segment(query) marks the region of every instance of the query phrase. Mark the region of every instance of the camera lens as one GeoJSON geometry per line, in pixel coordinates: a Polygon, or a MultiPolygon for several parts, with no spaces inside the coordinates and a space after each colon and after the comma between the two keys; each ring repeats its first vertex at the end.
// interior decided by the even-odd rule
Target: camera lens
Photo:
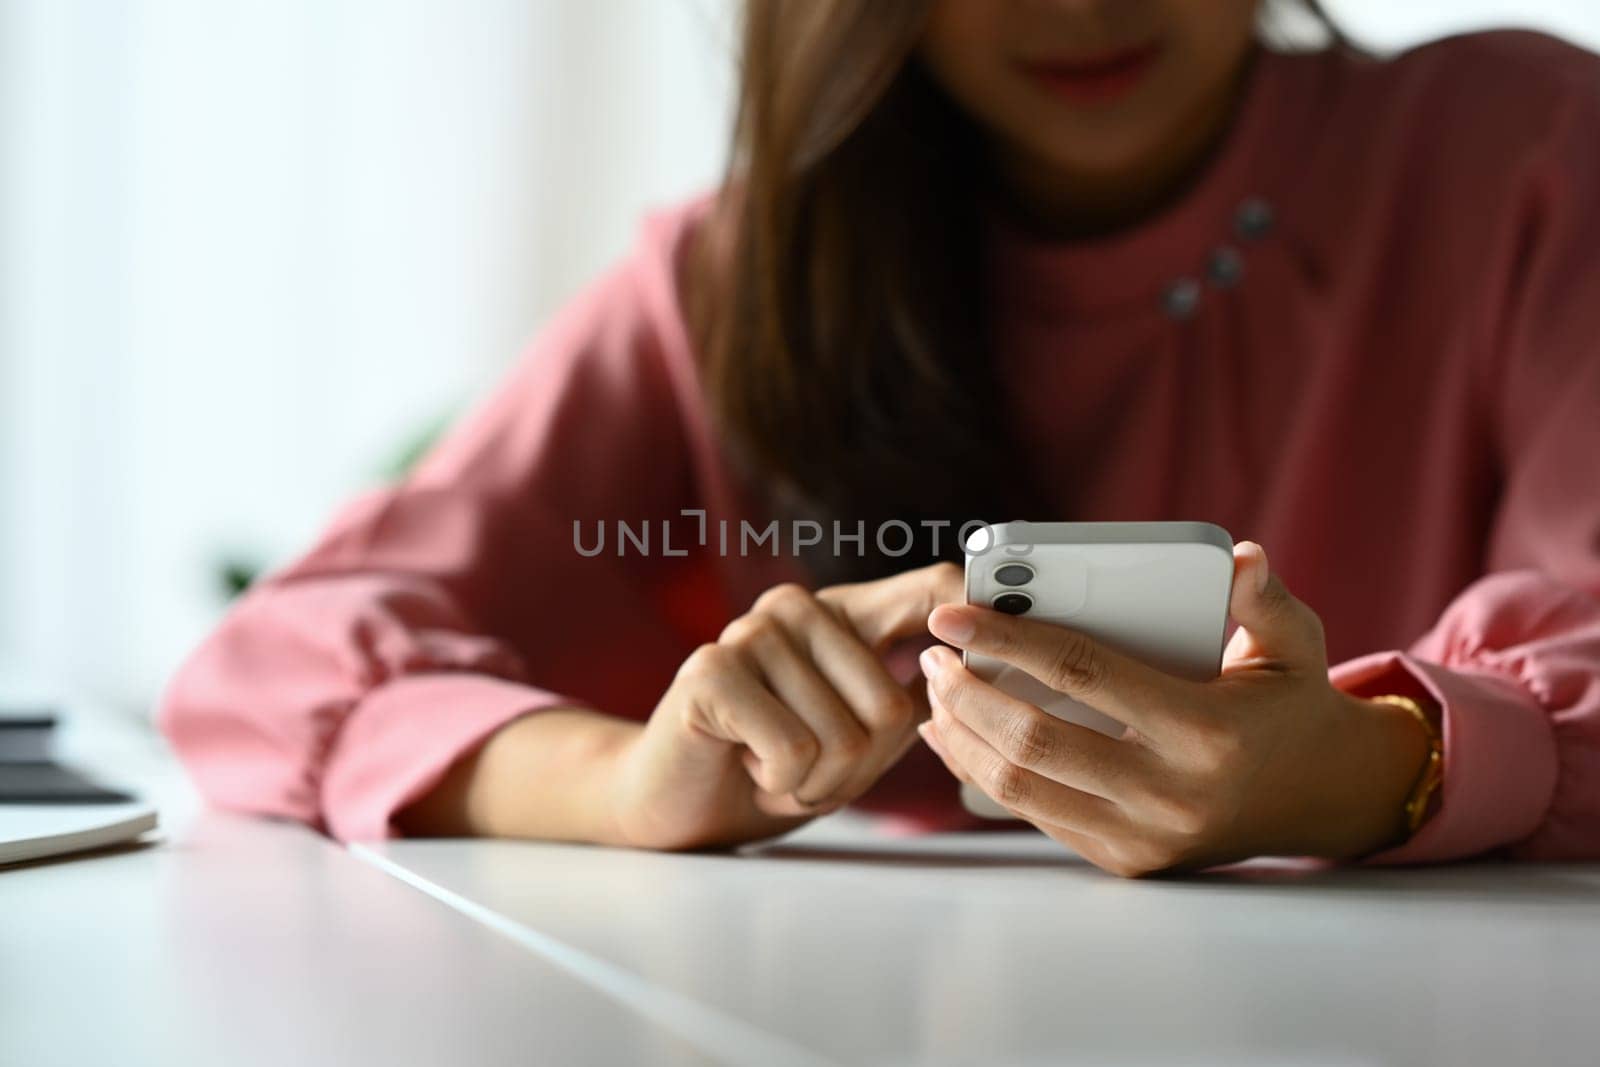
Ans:
{"type": "Polygon", "coordinates": [[[993,573],[994,581],[1006,586],[1019,586],[1027,584],[1034,576],[1034,571],[1029,565],[1018,563],[1008,563],[998,567],[993,573]]]}
{"type": "Polygon", "coordinates": [[[1007,614],[1020,615],[1029,611],[1033,604],[1033,599],[1026,593],[1012,591],[999,594],[993,599],[992,604],[994,609],[1007,614]]]}

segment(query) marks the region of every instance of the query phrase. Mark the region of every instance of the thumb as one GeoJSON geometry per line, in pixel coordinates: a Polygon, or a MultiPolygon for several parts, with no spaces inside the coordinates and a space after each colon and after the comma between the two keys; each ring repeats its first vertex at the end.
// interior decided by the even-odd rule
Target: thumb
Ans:
{"type": "Polygon", "coordinates": [[[1224,658],[1225,662],[1255,659],[1267,659],[1298,667],[1327,667],[1322,621],[1307,605],[1293,596],[1277,575],[1273,574],[1264,549],[1253,541],[1241,541],[1234,546],[1235,569],[1230,598],[1230,615],[1240,626],[1229,643],[1224,658]]]}
{"type": "Polygon", "coordinates": [[[901,639],[927,634],[927,616],[940,604],[961,602],[964,598],[965,583],[963,568],[953,563],[939,563],[875,581],[835,586],[820,591],[817,598],[842,618],[867,645],[880,650],[885,646],[901,639]]]}

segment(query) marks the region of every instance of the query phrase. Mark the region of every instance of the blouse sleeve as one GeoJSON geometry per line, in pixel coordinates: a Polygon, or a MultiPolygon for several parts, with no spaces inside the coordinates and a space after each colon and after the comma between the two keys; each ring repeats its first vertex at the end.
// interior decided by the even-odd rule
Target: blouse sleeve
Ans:
{"type": "Polygon", "coordinates": [[[251,590],[180,669],[164,696],[159,721],[205,797],[224,807],[297,819],[348,840],[389,836],[392,816],[431,787],[450,765],[511,719],[552,706],[586,705],[642,718],[646,693],[674,671],[691,643],[662,617],[647,556],[578,553],[574,523],[582,520],[588,549],[598,523],[654,521],[693,504],[683,406],[645,308],[643,271],[636,255],[570,306],[534,344],[496,395],[452,432],[403,484],[366,495],[348,508],[307,555],[251,590]]]}
{"type": "Polygon", "coordinates": [[[1380,864],[1437,861],[1497,850],[1528,860],[1600,860],[1600,79],[1589,64],[1543,151],[1529,161],[1517,225],[1515,268],[1494,354],[1487,401],[1501,465],[1501,494],[1489,542],[1486,575],[1459,594],[1427,634],[1407,650],[1379,653],[1337,666],[1330,675],[1339,687],[1365,694],[1419,687],[1443,708],[1444,776],[1434,813],[1407,844],[1371,858],[1380,864]]]}

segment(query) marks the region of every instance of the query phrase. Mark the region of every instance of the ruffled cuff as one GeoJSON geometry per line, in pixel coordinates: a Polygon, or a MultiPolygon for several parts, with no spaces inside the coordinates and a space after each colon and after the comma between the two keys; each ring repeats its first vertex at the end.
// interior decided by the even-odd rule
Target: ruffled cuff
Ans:
{"type": "Polygon", "coordinates": [[[1330,671],[1330,681],[1339,689],[1360,696],[1420,690],[1429,694],[1442,710],[1443,778],[1432,814],[1406,843],[1365,858],[1365,863],[1386,865],[1437,862],[1473,856],[1522,840],[1535,832],[1551,804],[1557,777],[1557,752],[1549,718],[1543,708],[1516,683],[1488,673],[1448,668],[1395,651],[1377,653],[1343,663],[1330,671]]]}

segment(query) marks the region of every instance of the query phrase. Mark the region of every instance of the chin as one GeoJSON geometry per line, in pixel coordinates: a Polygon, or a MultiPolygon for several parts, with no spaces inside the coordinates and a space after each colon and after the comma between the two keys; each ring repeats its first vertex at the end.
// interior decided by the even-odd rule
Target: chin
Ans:
{"type": "Polygon", "coordinates": [[[1047,146],[1037,153],[1058,173],[1094,180],[1112,180],[1138,172],[1153,151],[1153,145],[1147,139],[1092,143],[1076,142],[1070,146],[1058,145],[1047,146]]]}

